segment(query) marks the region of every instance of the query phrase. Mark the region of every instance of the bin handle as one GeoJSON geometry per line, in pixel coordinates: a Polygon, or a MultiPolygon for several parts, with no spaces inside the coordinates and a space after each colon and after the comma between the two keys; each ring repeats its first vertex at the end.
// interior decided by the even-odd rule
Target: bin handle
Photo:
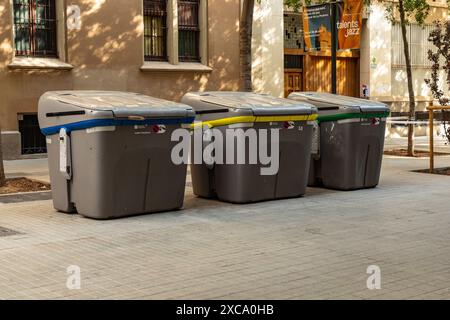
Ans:
{"type": "Polygon", "coordinates": [[[130,120],[137,121],[144,121],[145,119],[145,117],[141,116],[128,116],[129,121],[130,120]]]}

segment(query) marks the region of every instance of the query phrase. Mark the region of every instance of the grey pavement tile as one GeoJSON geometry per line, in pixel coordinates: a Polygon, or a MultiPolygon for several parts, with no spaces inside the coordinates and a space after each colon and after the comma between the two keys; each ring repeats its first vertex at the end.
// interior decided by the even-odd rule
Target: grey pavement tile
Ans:
{"type": "MultiPolygon", "coordinates": [[[[75,215],[66,215],[54,211],[51,201],[40,199],[30,202],[0,203],[0,226],[20,234],[0,238],[0,299],[223,299],[450,299],[450,244],[448,204],[441,199],[446,199],[450,178],[423,174],[419,176],[408,171],[427,167],[427,159],[399,159],[385,157],[380,186],[375,189],[346,192],[309,188],[306,197],[238,206],[196,198],[189,187],[186,192],[185,210],[110,221],[94,221],[75,215]],[[77,290],[66,289],[67,267],[77,264],[81,269],[82,288],[77,290]],[[381,290],[366,289],[367,267],[377,265],[381,270],[381,290]]],[[[9,163],[7,167],[20,173],[28,163],[9,163]]],[[[438,164],[450,166],[450,157],[439,157],[438,164]]],[[[33,172],[41,174],[43,164],[40,160],[33,172]]]]}

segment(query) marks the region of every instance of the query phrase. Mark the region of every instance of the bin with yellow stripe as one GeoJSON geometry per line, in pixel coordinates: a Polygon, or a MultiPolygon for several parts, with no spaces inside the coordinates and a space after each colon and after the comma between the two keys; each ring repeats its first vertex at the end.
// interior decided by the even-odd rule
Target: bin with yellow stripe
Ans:
{"type": "Polygon", "coordinates": [[[191,170],[193,190],[196,195],[207,198],[217,198],[222,201],[237,203],[246,203],[284,198],[300,197],[305,193],[310,162],[312,130],[317,118],[317,110],[312,104],[283,99],[261,94],[238,92],[204,92],[202,93],[188,93],[183,97],[182,102],[193,107],[196,113],[196,121],[192,125],[191,170]]]}

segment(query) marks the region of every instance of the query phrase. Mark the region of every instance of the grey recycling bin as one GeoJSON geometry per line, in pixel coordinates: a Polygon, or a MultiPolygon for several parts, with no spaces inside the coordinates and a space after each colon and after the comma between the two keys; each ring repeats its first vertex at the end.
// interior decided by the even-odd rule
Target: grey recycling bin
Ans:
{"type": "Polygon", "coordinates": [[[344,96],[325,93],[307,92],[290,93],[289,98],[298,101],[313,103],[319,110],[317,137],[320,141],[311,163],[309,186],[323,186],[329,188],[343,190],[351,190],[376,187],[379,183],[385,135],[386,119],[390,112],[388,106],[379,102],[344,96]]]}
{"type": "Polygon", "coordinates": [[[54,206],[58,210],[64,212],[77,212],[84,216],[97,219],[107,219],[182,208],[183,203],[187,165],[175,165],[171,160],[171,149],[178,142],[171,142],[171,133],[176,129],[194,120],[195,115],[191,107],[184,105],[133,93],[93,91],[62,91],[45,93],[39,100],[39,122],[41,129],[47,140],[50,175],[54,206]]]}
{"type": "Polygon", "coordinates": [[[309,168],[312,127],[317,115],[317,109],[310,104],[260,94],[237,92],[205,92],[203,93],[188,93],[182,98],[182,102],[193,107],[196,112],[191,157],[191,173],[194,194],[202,197],[213,198],[232,203],[246,203],[283,198],[298,197],[305,193],[309,168]],[[196,160],[197,146],[202,152],[211,145],[211,141],[217,141],[216,135],[222,136],[223,141],[213,153],[200,153],[200,161],[196,160]],[[272,157],[270,161],[264,160],[260,154],[272,157]],[[207,160],[209,154],[214,155],[213,159],[207,160]],[[195,137],[200,137],[200,143],[195,137]],[[222,159],[216,155],[222,154],[222,159]]]}

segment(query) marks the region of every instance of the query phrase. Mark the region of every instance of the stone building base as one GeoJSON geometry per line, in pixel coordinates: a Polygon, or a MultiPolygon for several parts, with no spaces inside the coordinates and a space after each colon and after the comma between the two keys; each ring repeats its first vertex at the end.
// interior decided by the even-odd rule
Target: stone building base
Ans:
{"type": "Polygon", "coordinates": [[[3,157],[4,160],[13,160],[21,158],[21,136],[20,132],[16,131],[3,131],[5,132],[1,132],[3,157]]]}

